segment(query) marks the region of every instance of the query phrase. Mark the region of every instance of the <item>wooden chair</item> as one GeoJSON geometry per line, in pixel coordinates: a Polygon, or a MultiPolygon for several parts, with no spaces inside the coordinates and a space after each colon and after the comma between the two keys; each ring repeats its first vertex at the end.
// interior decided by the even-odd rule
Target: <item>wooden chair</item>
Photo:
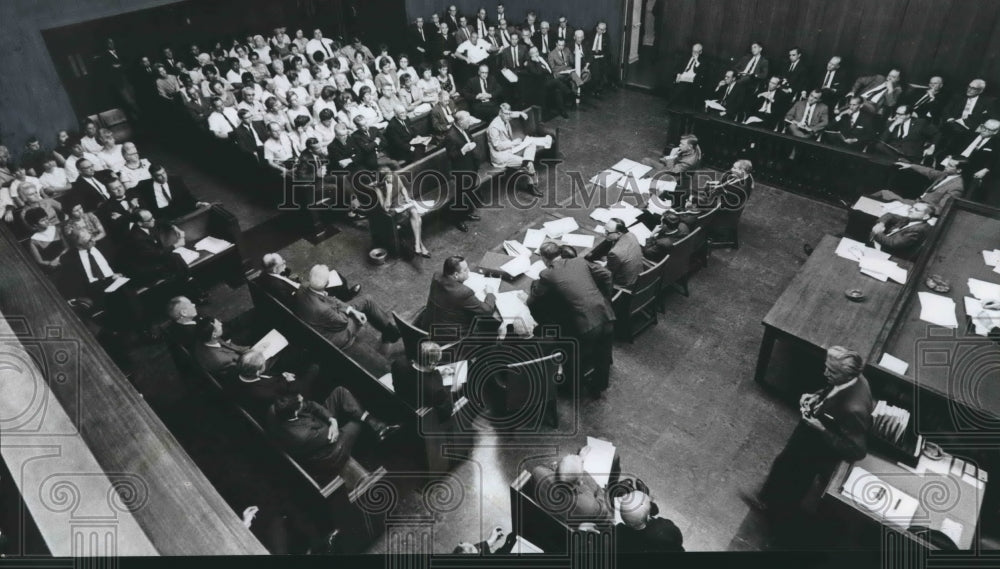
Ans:
{"type": "Polygon", "coordinates": [[[530,471],[523,470],[510,486],[511,514],[512,532],[534,543],[547,553],[566,553],[574,530],[564,522],[554,517],[539,504],[535,495],[537,486],[534,482],[530,471]]]}
{"type": "MultiPolygon", "coordinates": [[[[710,253],[710,248],[708,242],[706,231],[704,229],[701,233],[699,246],[696,249],[696,254],[692,257],[693,263],[692,269],[696,268],[703,268],[707,267],[710,253]]],[[[706,228],[715,223],[722,204],[718,204],[712,209],[698,216],[696,223],[696,227],[706,228]]]]}
{"type": "Polygon", "coordinates": [[[661,273],[660,286],[657,296],[660,301],[660,312],[664,310],[663,301],[666,294],[671,290],[677,290],[686,297],[689,296],[688,285],[689,276],[691,271],[691,260],[695,252],[695,247],[704,234],[702,228],[697,229],[676,243],[670,254],[661,263],[661,273]]]}
{"type": "Polygon", "coordinates": [[[428,337],[428,332],[408,322],[393,310],[392,315],[396,325],[401,335],[404,348],[407,358],[412,361],[416,361],[418,356],[420,342],[424,339],[428,337]]]}
{"type": "Polygon", "coordinates": [[[619,289],[612,302],[616,315],[615,329],[619,338],[627,338],[631,344],[639,334],[649,327],[658,323],[657,310],[655,305],[660,291],[663,266],[672,255],[668,255],[658,263],[640,273],[634,285],[629,289],[619,289]]]}

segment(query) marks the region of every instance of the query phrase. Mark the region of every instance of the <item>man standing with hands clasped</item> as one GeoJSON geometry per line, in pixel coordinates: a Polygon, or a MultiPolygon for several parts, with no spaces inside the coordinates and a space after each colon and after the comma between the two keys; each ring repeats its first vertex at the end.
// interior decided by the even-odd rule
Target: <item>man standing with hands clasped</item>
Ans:
{"type": "Polygon", "coordinates": [[[807,493],[817,475],[828,475],[840,460],[857,461],[867,455],[867,433],[871,425],[871,415],[874,407],[869,383],[861,374],[865,362],[859,353],[841,346],[832,346],[827,351],[825,374],[827,385],[818,392],[802,394],[800,402],[801,419],[783,451],[775,460],[768,477],[760,491],[755,493],[744,493],[741,497],[753,508],[781,515],[791,514],[807,493]]]}

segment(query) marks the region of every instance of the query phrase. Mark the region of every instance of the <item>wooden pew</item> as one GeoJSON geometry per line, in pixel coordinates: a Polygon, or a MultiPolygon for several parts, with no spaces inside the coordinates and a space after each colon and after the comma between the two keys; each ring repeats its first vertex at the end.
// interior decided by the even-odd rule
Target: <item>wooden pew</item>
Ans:
{"type": "MultiPolygon", "coordinates": [[[[596,556],[603,556],[612,552],[613,533],[609,526],[597,527],[598,532],[578,531],[547,512],[539,502],[536,493],[536,486],[530,471],[523,470],[510,485],[511,515],[512,533],[521,536],[536,545],[548,554],[568,554],[592,559],[596,556]]],[[[555,501],[565,499],[566,495],[555,495],[550,498],[555,501]]]]}

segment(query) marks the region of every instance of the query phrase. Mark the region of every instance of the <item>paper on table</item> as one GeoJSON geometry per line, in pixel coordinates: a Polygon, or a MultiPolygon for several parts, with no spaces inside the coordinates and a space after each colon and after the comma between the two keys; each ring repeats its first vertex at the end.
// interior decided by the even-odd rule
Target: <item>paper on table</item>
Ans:
{"type": "Polygon", "coordinates": [[[949,328],[957,328],[958,324],[955,311],[955,303],[951,298],[927,292],[918,292],[921,305],[921,310],[920,319],[930,323],[949,328]]]}
{"type": "Polygon", "coordinates": [[[201,250],[216,254],[221,252],[232,246],[233,244],[227,241],[211,236],[207,236],[197,242],[193,247],[197,250],[201,250]]]}
{"type": "Polygon", "coordinates": [[[841,239],[835,252],[838,256],[856,262],[863,258],[871,258],[887,260],[891,257],[891,255],[866,246],[865,244],[845,237],[841,239]]]}
{"type": "Polygon", "coordinates": [[[919,504],[916,499],[882,480],[861,467],[854,466],[843,486],[843,495],[852,500],[855,505],[867,509],[887,522],[897,526],[905,528],[909,526],[919,504]]]}
{"type": "Polygon", "coordinates": [[[281,333],[273,329],[254,345],[250,350],[261,352],[266,360],[270,359],[276,355],[288,346],[288,341],[281,333]]]}
{"type": "Polygon", "coordinates": [[[667,209],[672,207],[672,200],[662,200],[656,198],[650,199],[645,208],[651,213],[655,215],[662,215],[667,209]]]}
{"type": "Polygon", "coordinates": [[[883,214],[891,213],[898,215],[905,215],[908,211],[910,206],[902,202],[898,201],[894,201],[888,203],[882,204],[882,210],[883,214]]]}
{"type": "Polygon", "coordinates": [[[510,291],[496,294],[496,309],[502,318],[507,319],[512,319],[521,316],[522,312],[528,310],[523,301],[519,298],[518,291],[510,291]]]}
{"type": "Polygon", "coordinates": [[[538,229],[531,229],[527,229],[525,237],[523,241],[523,246],[529,249],[538,249],[544,241],[546,237],[545,231],[538,229]]]}
{"type": "Polygon", "coordinates": [[[981,300],[1000,300],[1000,285],[972,278],[968,278],[968,285],[972,295],[981,300]]]}
{"type": "Polygon", "coordinates": [[[687,83],[693,83],[696,74],[692,71],[689,72],[684,72],[676,74],[675,82],[682,83],[680,82],[687,83]]]}
{"type": "Polygon", "coordinates": [[[990,251],[988,250],[983,250],[982,253],[985,264],[989,265],[994,267],[1000,265],[1000,249],[995,249],[990,251]]]}
{"type": "Polygon", "coordinates": [[[533,280],[537,280],[540,278],[540,274],[546,267],[545,263],[540,260],[534,262],[531,266],[525,273],[525,275],[533,280]]]}
{"type": "Polygon", "coordinates": [[[569,233],[578,229],[578,225],[574,218],[570,217],[564,217],[556,220],[545,222],[543,226],[548,236],[555,238],[557,238],[566,233],[569,233]]]}
{"type": "Polygon", "coordinates": [[[667,192],[671,192],[675,191],[678,184],[678,182],[673,180],[656,180],[655,185],[658,193],[667,192]]]}
{"type": "Polygon", "coordinates": [[[894,372],[900,375],[905,375],[908,368],[908,363],[888,353],[884,353],[878,365],[884,368],[894,372]]]}
{"type": "Polygon", "coordinates": [[[860,271],[861,273],[872,277],[882,282],[888,282],[888,276],[882,273],[877,272],[867,269],[862,268],[860,271]]]}
{"type": "Polygon", "coordinates": [[[510,553],[519,555],[530,554],[540,554],[545,552],[542,549],[521,536],[517,535],[513,546],[510,553]]]}
{"type": "Polygon", "coordinates": [[[468,278],[462,283],[467,287],[472,289],[477,299],[484,302],[487,292],[492,291],[498,291],[500,285],[501,279],[497,277],[487,277],[479,273],[470,273],[468,278]]]}
{"type": "Polygon", "coordinates": [[[918,464],[916,470],[919,473],[929,472],[941,475],[948,476],[952,460],[950,455],[945,455],[939,459],[933,459],[922,453],[918,460],[918,464]]]}
{"type": "Polygon", "coordinates": [[[1000,265],[996,265],[998,266],[994,267],[993,272],[1000,274],[1000,265]]]}
{"type": "Polygon", "coordinates": [[[110,284],[104,291],[106,293],[111,293],[117,290],[125,284],[131,280],[127,277],[120,277],[110,284]]]}
{"type": "Polygon", "coordinates": [[[606,230],[604,226],[602,225],[596,225],[593,231],[599,234],[604,235],[606,234],[606,230]]]}
{"type": "Polygon", "coordinates": [[[468,370],[468,360],[459,360],[461,361],[435,367],[441,373],[443,386],[447,387],[451,387],[457,382],[459,387],[467,382],[468,370]]]}
{"type": "MultiPolygon", "coordinates": [[[[907,275],[907,271],[899,267],[897,263],[888,260],[865,257],[859,261],[859,265],[863,272],[870,274],[869,272],[878,273],[901,284],[905,284],[907,275]]],[[[885,279],[879,278],[884,281],[885,279]]]]}
{"type": "Polygon", "coordinates": [[[638,223],[628,228],[629,233],[634,234],[641,247],[645,245],[652,232],[644,223],[638,223]]]}
{"type": "Polygon", "coordinates": [[[642,213],[642,211],[631,204],[623,201],[618,204],[613,205],[609,210],[611,212],[612,216],[621,219],[627,225],[631,225],[642,213]]]}
{"type": "Polygon", "coordinates": [[[502,243],[506,253],[512,256],[530,256],[531,250],[519,242],[510,240],[506,240],[502,243]]]}
{"type": "Polygon", "coordinates": [[[599,173],[590,179],[590,183],[598,185],[607,188],[613,187],[625,174],[611,170],[606,170],[599,173]]]}
{"type": "Polygon", "coordinates": [[[950,518],[946,517],[942,522],[940,527],[940,531],[950,538],[957,546],[960,542],[964,528],[962,524],[950,518]]]}
{"type": "Polygon", "coordinates": [[[589,473],[602,488],[606,487],[608,483],[615,453],[615,445],[605,440],[587,436],[587,446],[591,448],[583,462],[583,467],[585,471],[589,473]]]}
{"type": "Polygon", "coordinates": [[[613,170],[624,174],[630,171],[634,168],[644,166],[640,163],[627,158],[623,158],[610,168],[613,170]]]}
{"type": "Polygon", "coordinates": [[[995,327],[1000,327],[1000,310],[985,310],[982,305],[982,302],[972,297],[966,296],[964,300],[965,313],[971,318],[974,325],[974,333],[981,336],[988,336],[990,330],[995,327]]]}
{"type": "Polygon", "coordinates": [[[852,209],[877,217],[881,217],[885,203],[863,196],[862,195],[852,207],[852,209]]]}
{"type": "Polygon", "coordinates": [[[530,256],[517,256],[500,267],[500,269],[512,277],[516,277],[522,274],[530,268],[531,263],[530,256]]]}
{"type": "Polygon", "coordinates": [[[340,286],[344,284],[342,279],[337,271],[331,269],[329,273],[329,279],[327,284],[327,288],[332,288],[340,286]]]}
{"type": "Polygon", "coordinates": [[[590,214],[590,218],[603,223],[607,221],[614,216],[609,209],[599,207],[594,209],[590,214]]]}
{"type": "Polygon", "coordinates": [[[564,244],[576,247],[590,248],[594,246],[595,236],[572,233],[561,235],[560,239],[564,244]]]}
{"type": "Polygon", "coordinates": [[[184,260],[187,265],[190,265],[200,257],[199,253],[190,249],[183,247],[178,247],[173,250],[173,252],[179,255],[184,260]]]}

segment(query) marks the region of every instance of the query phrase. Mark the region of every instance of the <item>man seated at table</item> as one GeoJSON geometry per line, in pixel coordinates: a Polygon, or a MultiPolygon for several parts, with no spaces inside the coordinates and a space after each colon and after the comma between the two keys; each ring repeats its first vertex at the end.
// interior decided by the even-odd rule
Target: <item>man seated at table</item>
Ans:
{"type": "Polygon", "coordinates": [[[870,240],[886,253],[907,259],[915,258],[920,248],[930,233],[932,227],[928,222],[933,211],[933,206],[923,202],[916,202],[909,207],[905,215],[888,213],[879,218],[872,230],[870,240]]]}
{"type": "Polygon", "coordinates": [[[686,171],[697,169],[700,165],[702,155],[700,147],[698,143],[698,138],[694,135],[683,135],[680,139],[679,145],[672,150],[669,154],[659,158],[667,166],[665,171],[672,174],[679,174],[686,171]]]}
{"type": "Polygon", "coordinates": [[[794,136],[801,138],[816,138],[829,124],[827,106],[821,102],[822,91],[815,89],[809,93],[807,100],[796,102],[785,116],[785,120],[788,124],[788,132],[794,136]]]}
{"type": "Polygon", "coordinates": [[[133,191],[141,208],[149,210],[155,217],[162,219],[175,219],[193,211],[199,207],[210,207],[209,203],[198,200],[191,192],[181,178],[175,176],[168,179],[167,171],[162,165],[154,164],[149,167],[151,178],[138,183],[133,191]]]}
{"type": "MultiPolygon", "coordinates": [[[[256,281],[261,287],[279,301],[287,306],[291,306],[295,294],[302,284],[298,275],[293,274],[281,255],[277,253],[268,253],[263,256],[264,271],[256,281]]],[[[333,280],[332,286],[326,287],[326,292],[342,301],[347,302],[354,298],[361,290],[361,284],[349,286],[346,279],[336,271],[331,269],[330,273],[333,280]]]]}
{"type": "Polygon", "coordinates": [[[524,119],[528,118],[527,113],[520,111],[512,111],[509,103],[502,103],[500,107],[499,113],[488,126],[488,137],[490,160],[493,166],[497,168],[507,168],[524,169],[530,177],[528,184],[529,192],[536,197],[544,196],[537,188],[537,175],[534,164],[537,147],[533,142],[526,142],[520,137],[514,138],[510,120],[516,116],[524,119]]]}
{"type": "Polygon", "coordinates": [[[670,519],[652,516],[652,499],[646,494],[637,490],[625,495],[620,504],[620,515],[623,522],[615,525],[615,536],[618,552],[627,554],[644,553],[662,553],[683,552],[683,537],[678,527],[670,519]]]}
{"type": "Polygon", "coordinates": [[[660,225],[654,229],[646,244],[642,249],[643,256],[653,262],[658,262],[666,258],[677,242],[690,233],[688,226],[682,222],[680,216],[672,211],[666,211],[662,214],[660,225]]]}
{"type": "Polygon", "coordinates": [[[442,374],[436,368],[442,358],[442,349],[436,342],[425,340],[420,343],[416,360],[410,360],[402,355],[392,363],[391,369],[392,383],[394,392],[414,409],[421,407],[433,407],[439,421],[445,422],[450,419],[454,411],[453,390],[444,386],[442,374]]]}
{"type": "Polygon", "coordinates": [[[876,139],[878,134],[873,115],[863,107],[863,101],[858,95],[850,98],[847,106],[835,117],[834,122],[828,129],[829,136],[824,137],[823,141],[841,145],[860,151],[866,145],[876,139]]]}
{"type": "Polygon", "coordinates": [[[424,326],[434,338],[437,329],[458,327],[459,337],[467,336],[477,318],[490,318],[494,316],[496,290],[487,291],[483,302],[478,299],[472,289],[463,283],[471,276],[468,264],[463,256],[451,256],[445,260],[442,271],[434,274],[430,287],[424,318],[424,326]]]}
{"type": "Polygon", "coordinates": [[[594,371],[589,387],[593,395],[598,396],[608,387],[610,370],[613,358],[614,312],[610,303],[613,292],[612,272],[582,258],[562,258],[559,245],[549,241],[542,244],[538,251],[546,267],[531,287],[531,293],[526,303],[531,310],[555,303],[565,308],[564,319],[568,322],[563,330],[564,334],[579,341],[581,353],[587,355],[584,359],[592,364],[594,371]]]}
{"type": "Polygon", "coordinates": [[[964,183],[956,162],[947,159],[942,164],[943,170],[939,170],[921,165],[904,162],[895,163],[901,170],[909,169],[929,179],[931,183],[916,200],[903,198],[891,190],[885,189],[873,193],[869,197],[885,202],[899,201],[908,205],[912,205],[917,202],[926,203],[932,207],[932,215],[939,215],[951,198],[962,197],[964,190],[964,183]]]}
{"type": "Polygon", "coordinates": [[[642,249],[635,235],[628,231],[626,224],[620,219],[612,218],[604,224],[606,239],[598,245],[586,256],[586,260],[591,262],[607,257],[607,269],[612,272],[613,285],[627,289],[633,285],[643,269],[643,256],[642,249]]]}
{"type": "Polygon", "coordinates": [[[574,527],[581,523],[594,523],[605,524],[613,520],[613,508],[604,490],[583,467],[583,461],[591,449],[584,445],[579,454],[566,455],[554,466],[536,466],[531,471],[531,476],[534,483],[534,499],[544,509],[557,518],[574,527]],[[564,492],[567,489],[572,493],[568,498],[564,492]]]}
{"type": "Polygon", "coordinates": [[[389,425],[379,420],[361,406],[350,391],[338,385],[322,404],[306,399],[300,394],[279,396],[271,406],[267,414],[268,432],[288,454],[300,462],[311,475],[324,478],[338,474],[350,458],[354,447],[366,426],[372,431],[378,442],[382,442],[398,430],[400,425],[389,425]]]}
{"type": "Polygon", "coordinates": [[[773,463],[769,475],[759,492],[742,493],[741,497],[753,508],[782,515],[791,514],[805,496],[817,476],[829,475],[839,461],[859,461],[867,455],[867,435],[872,423],[871,415],[874,408],[871,391],[867,379],[861,375],[865,363],[859,353],[841,346],[832,346],[827,350],[825,372],[826,386],[818,392],[802,394],[799,401],[801,419],[785,447],[773,463]]]}
{"type": "Polygon", "coordinates": [[[125,275],[149,285],[163,279],[179,282],[186,290],[186,294],[199,302],[204,301],[205,293],[194,284],[188,265],[176,250],[186,246],[184,232],[172,225],[162,241],[157,221],[145,208],[132,211],[131,218],[133,225],[122,246],[124,251],[128,251],[125,275]]]}
{"type": "Polygon", "coordinates": [[[341,349],[348,349],[353,345],[360,328],[369,322],[381,333],[383,346],[399,341],[400,335],[389,314],[370,297],[366,296],[356,299],[349,304],[327,294],[326,289],[329,285],[330,271],[326,265],[315,265],[309,270],[307,283],[295,292],[292,309],[298,317],[341,349]]]}

